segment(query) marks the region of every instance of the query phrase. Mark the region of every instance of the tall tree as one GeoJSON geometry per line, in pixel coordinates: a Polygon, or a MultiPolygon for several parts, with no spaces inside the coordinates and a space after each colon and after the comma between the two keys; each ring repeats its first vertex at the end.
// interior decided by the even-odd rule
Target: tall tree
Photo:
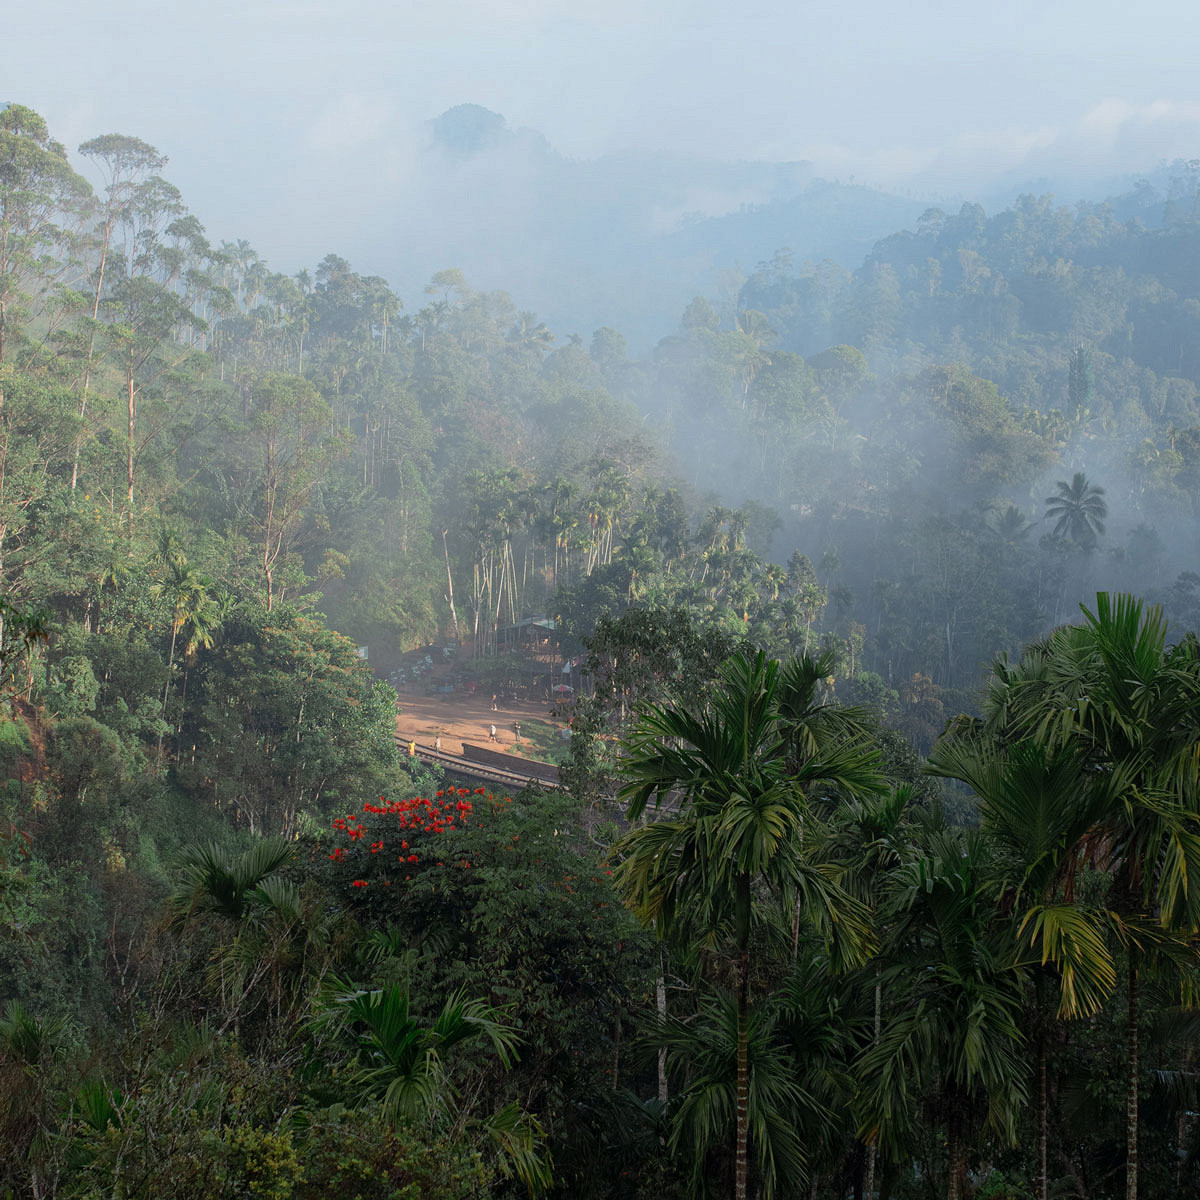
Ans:
{"type": "Polygon", "coordinates": [[[960,1200],[966,1180],[967,1156],[982,1113],[992,1129],[1011,1139],[1017,1115],[1026,1095],[1019,1020],[1021,995],[1011,951],[1010,925],[998,920],[989,877],[989,848],[981,833],[948,829],[938,815],[927,820],[919,839],[920,850],[889,875],[885,892],[889,927],[882,974],[884,991],[903,998],[863,1056],[863,1134],[870,1142],[881,1138],[894,1154],[918,1130],[922,1108],[946,1130],[946,1200],[960,1200]]]}
{"type": "Polygon", "coordinates": [[[1046,518],[1056,520],[1053,531],[1056,536],[1065,536],[1084,549],[1094,549],[1098,539],[1105,531],[1104,521],[1109,511],[1103,497],[1106,489],[1089,483],[1084,472],[1076,472],[1070,482],[1058,481],[1054,495],[1046,498],[1046,518]]]}
{"type": "Polygon", "coordinates": [[[73,491],[77,486],[80,456],[91,381],[95,361],[97,336],[100,326],[100,311],[119,227],[126,222],[135,202],[141,184],[166,164],[166,158],[140,139],[118,134],[109,134],[89,140],[79,147],[79,152],[96,163],[104,176],[104,198],[99,208],[89,256],[90,314],[87,349],[80,398],[80,431],[73,462],[71,485],[73,491]]]}
{"type": "Polygon", "coordinates": [[[1200,967],[1195,941],[1200,925],[1200,783],[1200,644],[1193,633],[1168,648],[1163,612],[1130,596],[1100,593],[1094,613],[1084,609],[1084,624],[1064,627],[1029,649],[1015,667],[1002,660],[995,667],[985,712],[985,727],[1004,739],[1032,738],[1053,750],[1076,747],[1088,769],[1114,777],[1110,801],[1095,817],[1094,858],[1111,875],[1111,926],[1126,952],[1129,1056],[1126,1096],[1127,1200],[1136,1200],[1138,1190],[1139,1064],[1139,982],[1143,962],[1175,967],[1193,975],[1200,967]]]}
{"type": "MultiPolygon", "coordinates": [[[[188,629],[185,639],[185,650],[190,651],[204,641],[211,642],[211,631],[216,621],[216,604],[211,595],[213,583],[209,577],[192,569],[181,554],[165,554],[166,578],[157,583],[152,590],[152,596],[167,603],[170,619],[170,637],[166,679],[164,684],[161,711],[162,718],[165,723],[175,660],[177,641],[181,630],[188,629]]],[[[160,732],[158,749],[161,756],[163,736],[160,732]]]]}
{"type": "Polygon", "coordinates": [[[624,798],[630,821],[639,821],[651,799],[669,814],[628,834],[620,844],[620,884],[631,907],[661,938],[694,941],[732,957],[735,971],[736,1089],[734,1198],[748,1196],[750,1076],[749,1033],[752,930],[761,924],[768,897],[789,917],[798,903],[809,932],[827,943],[836,960],[848,964],[860,961],[868,934],[865,910],[838,882],[836,868],[816,857],[815,816],[805,797],[805,786],[814,782],[853,789],[874,765],[859,741],[839,742],[796,765],[789,757],[791,731],[780,705],[782,693],[779,664],[760,655],[739,654],[726,663],[705,706],[649,706],[626,741],[624,798]]]}
{"type": "Polygon", "coordinates": [[[247,433],[256,461],[251,494],[245,501],[245,514],[256,531],[261,549],[260,561],[265,588],[265,602],[268,612],[274,607],[279,589],[277,574],[279,566],[298,545],[306,527],[314,494],[345,447],[345,439],[330,432],[331,410],[312,383],[300,377],[271,372],[257,379],[250,393],[251,405],[247,433]]]}
{"type": "MultiPolygon", "coordinates": [[[[23,331],[35,312],[41,314],[55,298],[55,286],[71,268],[81,224],[91,198],[91,187],[70,167],[64,146],[51,138],[45,121],[34,111],[16,103],[0,108],[0,365],[11,358],[12,340],[23,331]]],[[[0,412],[3,406],[3,378],[0,374],[0,412]]]]}
{"type": "Polygon", "coordinates": [[[1125,785],[1122,771],[1097,772],[1088,768],[1078,747],[1070,744],[1051,749],[1027,739],[1010,745],[982,734],[979,722],[962,719],[935,746],[928,761],[931,773],[967,783],[978,797],[980,821],[991,845],[994,886],[1015,926],[1014,961],[1031,975],[1029,1029],[1035,1052],[1034,1073],[1037,1101],[1037,1196],[1045,1200],[1050,1192],[1047,1159],[1049,1123],[1047,984],[1057,977],[1059,1020],[1095,1016],[1110,996],[1116,981],[1116,965],[1108,942],[1109,918],[1101,905],[1085,903],[1076,891],[1076,879],[1096,855],[1098,822],[1125,785]]]}
{"type": "Polygon", "coordinates": [[[1087,347],[1080,345],[1072,351],[1069,362],[1068,379],[1068,395],[1071,419],[1077,422],[1086,419],[1093,397],[1093,375],[1091,350],[1087,347]]]}

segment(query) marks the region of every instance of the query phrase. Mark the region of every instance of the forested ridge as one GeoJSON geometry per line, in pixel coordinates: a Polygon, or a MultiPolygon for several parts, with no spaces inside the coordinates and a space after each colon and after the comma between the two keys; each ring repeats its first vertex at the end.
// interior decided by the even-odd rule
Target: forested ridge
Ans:
{"type": "Polygon", "coordinates": [[[1195,559],[1200,482],[1200,190],[1185,163],[1151,222],[1031,196],[991,218],[971,204],[879,242],[857,271],[778,255],[685,308],[677,332],[633,358],[619,329],[564,335],[448,266],[406,299],[333,253],[294,276],[273,272],[245,241],[213,244],[168,177],[165,155],[131,135],[100,135],[69,154],[30,108],[0,108],[0,1145],[0,1194],[18,1197],[812,1196],[1175,1197],[1198,1187],[1196,1017],[1200,891],[1200,578],[1195,559]],[[444,777],[397,753],[395,669],[413,650],[446,646],[466,679],[503,680],[512,629],[542,619],[574,684],[563,793],[506,795],[444,777]]]}

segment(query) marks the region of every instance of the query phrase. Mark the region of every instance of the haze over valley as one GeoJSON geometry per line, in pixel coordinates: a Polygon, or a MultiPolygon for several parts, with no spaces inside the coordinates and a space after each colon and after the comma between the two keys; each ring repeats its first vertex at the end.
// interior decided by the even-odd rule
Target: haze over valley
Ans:
{"type": "Polygon", "coordinates": [[[0,15],[6,59],[0,82],[0,1196],[8,1200],[325,1200],[648,1200],[1174,1200],[1200,1192],[1200,174],[1195,5],[1014,4],[1001,9],[828,5],[453,0],[439,6],[54,1],[0,15]]]}

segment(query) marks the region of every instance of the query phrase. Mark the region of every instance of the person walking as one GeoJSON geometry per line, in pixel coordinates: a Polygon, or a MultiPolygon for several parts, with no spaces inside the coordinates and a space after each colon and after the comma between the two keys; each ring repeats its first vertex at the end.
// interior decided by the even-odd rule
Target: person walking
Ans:
{"type": "Polygon", "coordinates": [[[495,712],[498,711],[497,694],[493,693],[491,700],[491,711],[495,712]]]}
{"type": "Polygon", "coordinates": [[[496,725],[493,722],[490,726],[490,740],[493,742],[498,742],[496,725]]]}
{"type": "Polygon", "coordinates": [[[409,758],[413,758],[416,756],[416,745],[415,740],[410,740],[408,747],[409,758]]]}
{"type": "Polygon", "coordinates": [[[520,725],[519,721],[514,721],[513,725],[515,736],[515,741],[518,742],[520,741],[520,725]]]}
{"type": "Polygon", "coordinates": [[[439,732],[435,737],[434,746],[435,752],[440,754],[442,749],[442,740],[439,732]]]}

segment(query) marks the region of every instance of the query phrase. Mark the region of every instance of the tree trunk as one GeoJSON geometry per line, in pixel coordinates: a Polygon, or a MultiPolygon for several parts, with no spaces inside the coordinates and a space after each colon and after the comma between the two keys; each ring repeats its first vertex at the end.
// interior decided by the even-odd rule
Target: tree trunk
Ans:
{"type": "Polygon", "coordinates": [[[1038,1111],[1037,1157],[1037,1186],[1036,1191],[1038,1200],[1047,1200],[1048,1194],[1047,1152],[1048,1134],[1048,1113],[1047,1054],[1046,1035],[1043,1014],[1039,1013],[1039,1026],[1037,1034],[1038,1111]]]}
{"type": "Polygon", "coordinates": [[[1136,950],[1131,946],[1128,971],[1128,1035],[1129,1057],[1126,1106],[1127,1122],[1127,1155],[1126,1200],[1137,1200],[1138,1188],[1138,1090],[1139,1068],[1138,1003],[1138,967],[1136,950]]]}
{"type": "Polygon", "coordinates": [[[953,1113],[950,1118],[947,1129],[948,1172],[947,1187],[947,1200],[960,1200],[965,1175],[966,1155],[966,1144],[963,1134],[962,1121],[959,1114],[953,1113]]]}
{"type": "Polygon", "coordinates": [[[128,425],[127,448],[127,496],[129,508],[130,527],[132,530],[134,497],[134,441],[135,419],[135,379],[131,353],[131,362],[129,367],[127,384],[128,388],[128,425]]]}
{"type": "Polygon", "coordinates": [[[743,948],[739,953],[737,1003],[737,1089],[736,1112],[735,1187],[735,1200],[746,1200],[748,1177],[748,1114],[749,1092],[748,1043],[748,996],[749,952],[743,948]]]}
{"type": "Polygon", "coordinates": [[[621,1061],[622,1027],[622,1015],[619,1003],[614,1018],[613,1045],[613,1056],[611,1088],[615,1093],[619,1088],[621,1061]]]}
{"type": "MultiPolygon", "coordinates": [[[[1194,1155],[1188,1151],[1187,1134],[1191,1116],[1187,1105],[1181,1105],[1177,1120],[1176,1133],[1176,1191],[1178,1196],[1184,1196],[1185,1175],[1193,1164],[1194,1155]]],[[[1181,1070],[1186,1075],[1191,1075],[1193,1068],[1194,1053],[1192,1044],[1188,1042],[1182,1057],[1181,1070]]]]}
{"type": "MultiPolygon", "coordinates": [[[[867,1148],[863,1190],[864,1200],[871,1200],[874,1191],[877,1157],[877,1144],[873,1141],[867,1148]]],[[[877,962],[876,969],[876,978],[874,990],[874,1041],[878,1042],[881,1032],[881,967],[877,962]]]]}
{"type": "Polygon", "coordinates": [[[79,461],[84,437],[83,422],[86,414],[89,388],[95,350],[96,325],[112,229],[112,222],[108,221],[105,226],[104,237],[99,265],[89,332],[89,343],[80,404],[80,429],[75,442],[70,487],[73,492],[77,488],[79,461]]]}
{"type": "Polygon", "coordinates": [[[447,536],[448,530],[443,530],[442,534],[444,553],[448,584],[448,601],[455,632],[455,639],[460,641],[459,627],[454,602],[452,577],[448,553],[447,536]]]}
{"type": "MultiPolygon", "coordinates": [[[[665,1047],[658,1051],[658,1100],[665,1108],[669,1099],[669,1095],[666,1062],[667,1053],[665,1047]]],[[[667,1005],[665,981],[660,951],[660,969],[656,982],[656,1003],[657,1011],[660,1021],[665,1022],[667,1015],[667,1005]]]]}
{"type": "MultiPolygon", "coordinates": [[[[168,703],[174,652],[175,650],[179,625],[173,620],[168,662],[167,675],[165,683],[160,717],[164,723],[168,703]]],[[[162,757],[163,733],[160,730],[157,749],[157,754],[160,765],[162,757]]]]}

